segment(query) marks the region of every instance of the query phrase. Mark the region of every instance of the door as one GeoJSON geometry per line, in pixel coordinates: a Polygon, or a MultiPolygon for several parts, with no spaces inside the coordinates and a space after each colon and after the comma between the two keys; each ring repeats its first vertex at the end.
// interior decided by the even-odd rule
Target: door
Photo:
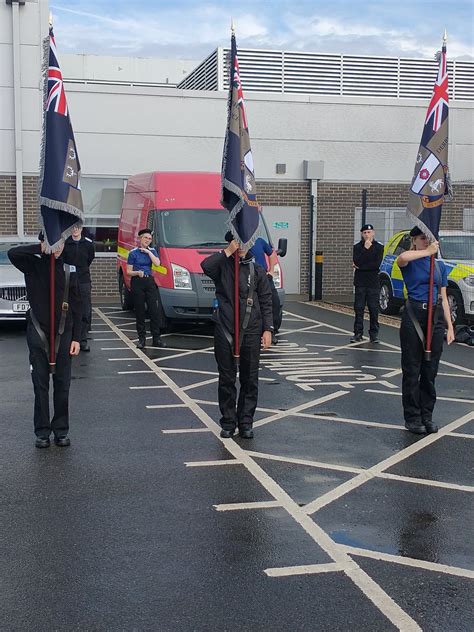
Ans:
{"type": "Polygon", "coordinates": [[[279,238],[286,238],[288,242],[288,248],[286,256],[279,261],[283,272],[283,281],[285,292],[289,294],[300,294],[300,263],[301,241],[301,208],[293,206],[263,206],[263,213],[274,247],[277,248],[279,238]]]}

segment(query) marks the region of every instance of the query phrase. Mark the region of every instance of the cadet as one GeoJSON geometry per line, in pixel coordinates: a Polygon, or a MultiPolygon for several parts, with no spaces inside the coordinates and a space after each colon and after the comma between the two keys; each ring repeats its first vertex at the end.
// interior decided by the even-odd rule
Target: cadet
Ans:
{"type": "Polygon", "coordinates": [[[49,385],[50,379],[49,360],[50,311],[49,281],[50,277],[50,255],[45,255],[43,237],[40,232],[40,244],[18,246],[10,249],[8,255],[12,264],[24,273],[28,300],[31,308],[27,313],[27,340],[35,398],[34,407],[34,429],[36,436],[36,448],[46,448],[50,447],[50,436],[53,431],[55,444],[61,447],[70,446],[68,404],[71,373],[71,356],[79,354],[82,310],[74,267],[64,263],[62,257],[63,245],[55,254],[55,298],[56,364],[53,380],[54,415],[50,422],[49,401],[49,385]]]}
{"type": "Polygon", "coordinates": [[[139,246],[130,251],[127,261],[127,273],[131,278],[131,288],[136,318],[136,325],[138,337],[137,348],[142,349],[146,347],[146,335],[145,312],[147,307],[150,318],[150,325],[152,336],[152,346],[157,347],[167,347],[160,339],[159,316],[157,304],[157,289],[152,272],[152,265],[160,266],[160,261],[156,249],[150,247],[152,240],[152,231],[146,228],[138,231],[139,246]]]}
{"type": "Polygon", "coordinates": [[[445,327],[447,327],[447,345],[454,341],[454,333],[447,296],[447,271],[443,262],[435,259],[435,269],[433,293],[433,321],[431,347],[431,360],[426,360],[424,352],[427,323],[427,312],[429,297],[430,257],[438,252],[439,244],[435,241],[429,245],[427,238],[417,226],[410,231],[412,247],[398,256],[397,263],[402,273],[408,296],[402,316],[400,331],[402,379],[402,401],[406,428],[411,432],[417,434],[436,433],[438,429],[431,419],[436,401],[435,380],[442,351],[445,327]]]}
{"type": "Polygon", "coordinates": [[[90,349],[87,338],[87,334],[91,327],[92,315],[90,266],[95,257],[95,252],[94,245],[91,239],[82,235],[82,226],[74,226],[72,230],[72,236],[67,239],[65,243],[63,257],[66,263],[72,264],[76,267],[77,277],[82,305],[82,325],[80,341],[80,350],[89,353],[90,349]]]}
{"type": "Polygon", "coordinates": [[[274,283],[273,274],[274,268],[278,261],[276,253],[271,245],[267,241],[260,237],[256,241],[249,252],[255,257],[255,263],[263,267],[266,272],[272,294],[273,329],[272,338],[272,344],[275,345],[279,342],[276,335],[281,325],[281,306],[279,296],[274,283]],[[269,258],[269,269],[267,266],[266,254],[269,258]]]}
{"type": "Polygon", "coordinates": [[[203,270],[215,283],[218,306],[214,313],[215,327],[215,355],[219,370],[218,396],[221,418],[221,438],[231,438],[237,426],[241,437],[249,439],[253,437],[253,420],[258,398],[258,377],[260,345],[265,349],[270,346],[273,331],[272,318],[272,300],[270,288],[264,268],[254,264],[254,259],[247,250],[241,250],[229,231],[224,238],[230,243],[225,250],[208,256],[201,264],[203,270]],[[239,275],[240,337],[240,367],[239,371],[240,387],[238,402],[236,388],[236,366],[234,358],[234,253],[237,249],[240,258],[239,275]]]}
{"type": "Polygon", "coordinates": [[[361,229],[361,240],[353,246],[353,265],[355,270],[354,279],[355,292],[354,301],[355,318],[354,323],[354,335],[350,342],[359,342],[363,340],[364,318],[364,311],[367,303],[370,319],[369,334],[371,343],[379,343],[378,336],[379,326],[378,319],[380,286],[379,281],[379,270],[383,257],[384,246],[374,239],[374,226],[366,223],[361,229]]]}

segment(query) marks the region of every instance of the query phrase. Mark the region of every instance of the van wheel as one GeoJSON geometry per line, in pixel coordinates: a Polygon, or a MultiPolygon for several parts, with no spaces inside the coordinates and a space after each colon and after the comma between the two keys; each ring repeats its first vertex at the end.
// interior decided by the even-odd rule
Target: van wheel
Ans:
{"type": "Polygon", "coordinates": [[[379,301],[379,307],[382,314],[388,315],[392,315],[397,314],[401,306],[394,301],[392,288],[390,283],[387,279],[383,279],[380,284],[379,301]]]}
{"type": "Polygon", "coordinates": [[[454,327],[463,323],[465,318],[464,305],[462,296],[461,292],[457,289],[448,286],[447,291],[447,295],[449,307],[450,309],[451,319],[454,327]]]}
{"type": "Polygon", "coordinates": [[[119,279],[119,289],[121,306],[122,310],[128,311],[133,309],[133,301],[131,293],[127,288],[124,282],[123,276],[124,275],[120,274],[119,279]]]}

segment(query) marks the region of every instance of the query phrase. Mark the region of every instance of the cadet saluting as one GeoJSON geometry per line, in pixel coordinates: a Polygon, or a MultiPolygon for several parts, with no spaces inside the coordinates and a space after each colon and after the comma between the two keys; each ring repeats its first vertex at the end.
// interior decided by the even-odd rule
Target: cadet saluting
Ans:
{"type": "Polygon", "coordinates": [[[127,261],[127,273],[131,278],[131,287],[134,305],[138,338],[137,348],[142,349],[146,346],[145,308],[148,308],[152,338],[154,347],[167,347],[160,339],[159,317],[157,303],[157,290],[152,271],[152,265],[160,266],[160,261],[156,249],[150,247],[152,240],[152,232],[146,228],[138,231],[139,246],[130,251],[127,261]]]}
{"type": "Polygon", "coordinates": [[[260,345],[267,349],[271,344],[273,328],[272,296],[265,270],[260,266],[254,264],[254,259],[247,250],[239,249],[239,245],[228,231],[225,237],[229,244],[225,250],[211,255],[202,261],[201,266],[203,270],[215,283],[218,306],[214,313],[215,327],[215,355],[219,372],[218,397],[221,416],[221,438],[231,438],[238,425],[240,437],[249,439],[253,437],[253,418],[257,404],[258,394],[258,375],[260,351],[260,345]],[[240,258],[239,275],[240,325],[241,336],[239,377],[241,386],[237,406],[236,379],[236,366],[233,353],[234,313],[234,254],[238,249],[240,258]]]}
{"type": "Polygon", "coordinates": [[[55,283],[56,369],[53,375],[54,397],[54,416],[50,422],[49,403],[49,332],[50,316],[49,295],[50,255],[45,255],[43,237],[40,232],[41,244],[25,245],[12,248],[8,251],[9,258],[13,265],[24,273],[28,300],[31,308],[27,313],[27,340],[35,398],[34,409],[34,428],[36,436],[36,448],[46,448],[50,447],[50,436],[53,431],[55,444],[61,447],[69,446],[69,417],[68,404],[71,373],[71,356],[78,355],[80,349],[81,315],[81,304],[74,267],[64,263],[62,258],[63,244],[55,254],[55,283]]]}
{"type": "Polygon", "coordinates": [[[447,327],[447,343],[451,344],[455,338],[446,291],[447,281],[447,272],[443,262],[436,260],[433,293],[433,321],[431,351],[431,360],[425,360],[424,347],[427,325],[427,311],[429,296],[430,256],[438,253],[439,245],[437,240],[428,245],[428,239],[417,226],[410,231],[412,242],[411,249],[402,253],[397,259],[397,263],[401,270],[408,296],[402,317],[400,330],[402,378],[402,399],[406,429],[416,434],[436,433],[438,429],[431,419],[436,399],[435,381],[442,352],[445,326],[447,327]]]}

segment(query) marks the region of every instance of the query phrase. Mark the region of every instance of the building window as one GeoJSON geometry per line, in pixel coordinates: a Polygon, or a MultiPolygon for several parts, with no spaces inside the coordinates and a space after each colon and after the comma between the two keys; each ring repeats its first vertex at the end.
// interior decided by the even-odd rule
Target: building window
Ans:
{"type": "MultiPolygon", "coordinates": [[[[375,237],[379,242],[386,244],[393,235],[399,231],[411,229],[413,225],[413,221],[409,219],[406,213],[406,208],[389,208],[374,207],[367,208],[366,217],[366,222],[374,225],[375,237]]],[[[354,238],[356,242],[360,240],[360,230],[362,223],[362,210],[359,206],[355,211],[354,238]]]]}
{"type": "Polygon", "coordinates": [[[95,241],[96,252],[117,252],[118,225],[124,192],[124,178],[103,178],[81,177],[81,187],[83,195],[85,222],[84,222],[85,234],[95,241]]]}

